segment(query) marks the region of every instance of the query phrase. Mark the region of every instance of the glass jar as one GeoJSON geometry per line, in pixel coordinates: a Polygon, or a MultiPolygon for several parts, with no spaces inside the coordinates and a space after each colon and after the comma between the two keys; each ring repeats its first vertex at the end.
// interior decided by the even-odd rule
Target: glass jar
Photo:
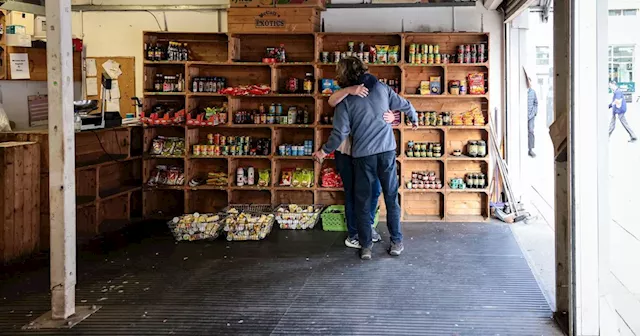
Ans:
{"type": "Polygon", "coordinates": [[[482,140],[481,140],[477,142],[478,148],[478,157],[485,157],[487,154],[487,149],[486,142],[482,140]]]}
{"type": "Polygon", "coordinates": [[[468,174],[467,173],[465,183],[466,181],[466,186],[469,188],[473,188],[474,179],[473,178],[473,174],[468,174]]]}
{"type": "Polygon", "coordinates": [[[313,77],[312,73],[306,73],[303,84],[303,89],[306,94],[312,94],[313,92],[313,77]]]}
{"type": "Polygon", "coordinates": [[[476,141],[469,141],[468,144],[467,148],[468,156],[473,157],[479,156],[478,155],[478,145],[476,141]]]}
{"type": "Polygon", "coordinates": [[[480,188],[480,181],[479,174],[473,174],[473,187],[476,188],[480,188]]]}
{"type": "Polygon", "coordinates": [[[483,174],[478,174],[478,180],[477,187],[479,188],[483,188],[485,187],[486,183],[485,175],[483,174]]]}

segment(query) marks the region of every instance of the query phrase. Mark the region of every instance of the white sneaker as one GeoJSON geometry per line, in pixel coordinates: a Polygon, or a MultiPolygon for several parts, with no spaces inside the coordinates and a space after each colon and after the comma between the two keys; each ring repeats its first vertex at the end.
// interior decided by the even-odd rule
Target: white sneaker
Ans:
{"type": "Polygon", "coordinates": [[[347,237],[345,241],[345,244],[347,247],[359,249],[361,248],[361,246],[358,239],[356,237],[355,239],[353,238],[347,237]]]}

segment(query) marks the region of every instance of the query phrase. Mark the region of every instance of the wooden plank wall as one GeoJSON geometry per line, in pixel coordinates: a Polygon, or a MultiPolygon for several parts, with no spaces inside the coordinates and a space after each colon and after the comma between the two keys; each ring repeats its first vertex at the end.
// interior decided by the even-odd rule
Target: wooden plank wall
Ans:
{"type": "Polygon", "coordinates": [[[33,142],[5,142],[0,144],[0,180],[2,184],[0,191],[0,262],[8,262],[33,253],[38,249],[40,241],[40,164],[39,145],[33,142]]]}

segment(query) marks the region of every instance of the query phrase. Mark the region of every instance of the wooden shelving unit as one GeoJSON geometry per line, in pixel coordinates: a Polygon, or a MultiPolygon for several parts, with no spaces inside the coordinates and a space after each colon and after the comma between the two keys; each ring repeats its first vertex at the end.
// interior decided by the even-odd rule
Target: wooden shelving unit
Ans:
{"type": "MultiPolygon", "coordinates": [[[[145,182],[150,171],[159,162],[185,167],[185,184],[197,174],[215,170],[227,172],[229,179],[227,187],[184,187],[143,188],[143,214],[148,217],[170,217],[184,213],[217,211],[232,203],[258,203],[341,204],[344,200],[342,188],[324,188],[319,185],[321,169],[335,166],[335,160],[325,160],[321,165],[308,157],[280,157],[276,155],[278,144],[313,139],[315,151],[326,141],[331,131],[331,126],[321,124],[322,115],[334,113],[327,102],[330,95],[318,93],[318,79],[335,77],[335,64],[323,64],[318,59],[322,51],[346,50],[348,41],[363,42],[367,45],[387,44],[400,46],[400,62],[396,64],[369,64],[370,73],[380,78],[400,79],[401,94],[412,102],[418,111],[448,111],[459,114],[478,106],[489,121],[489,95],[415,95],[419,82],[433,75],[441,76],[444,92],[449,80],[465,78],[470,72],[483,72],[488,80],[489,63],[414,65],[407,63],[409,43],[439,44],[441,52],[453,54],[459,44],[488,43],[488,33],[284,33],[272,34],[250,33],[245,34],[144,32],[144,43],[175,40],[189,43],[194,59],[187,62],[144,62],[145,90],[150,89],[156,70],[185,74],[187,92],[165,94],[145,91],[144,108],[146,113],[158,102],[182,103],[188,112],[207,104],[229,104],[228,123],[212,127],[181,126],[161,127],[144,127],[144,153],[148,152],[152,139],[159,135],[184,137],[189,155],[176,158],[157,158],[145,156],[143,167],[145,182]],[[271,156],[232,156],[204,158],[191,156],[192,145],[201,143],[208,133],[219,133],[223,135],[245,135],[271,138],[271,156]],[[241,110],[255,109],[261,103],[306,106],[314,117],[310,125],[233,125],[234,112],[241,110]],[[264,84],[271,85],[273,93],[261,96],[229,96],[213,93],[194,93],[189,91],[191,79],[200,76],[221,76],[227,78],[227,85],[264,84]],[[271,184],[267,187],[235,187],[235,169],[250,166],[271,169],[271,184]],[[311,188],[278,187],[281,169],[303,167],[314,169],[315,185],[311,188]],[[316,81],[314,94],[290,94],[284,92],[284,81],[290,77],[303,78],[306,71],[314,74],[316,81]],[[285,44],[288,63],[272,65],[261,63],[265,48],[285,44]]],[[[464,149],[468,140],[489,140],[488,126],[459,126],[421,127],[416,131],[405,125],[404,115],[399,126],[393,127],[397,143],[397,163],[401,187],[399,192],[403,221],[483,221],[489,218],[489,189],[451,190],[446,185],[451,177],[464,177],[465,173],[482,172],[487,176],[487,186],[491,180],[490,159],[485,158],[454,157],[449,154],[455,149],[464,149]],[[443,156],[439,158],[418,158],[405,156],[406,143],[410,141],[440,141],[443,145],[443,156]],[[441,190],[421,189],[408,190],[404,186],[412,171],[434,171],[445,185],[441,190]]]]}

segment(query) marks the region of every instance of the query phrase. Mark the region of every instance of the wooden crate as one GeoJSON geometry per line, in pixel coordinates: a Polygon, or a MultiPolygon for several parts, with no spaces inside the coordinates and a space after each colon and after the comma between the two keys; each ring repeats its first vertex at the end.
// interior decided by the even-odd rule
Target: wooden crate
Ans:
{"type": "Polygon", "coordinates": [[[308,7],[322,9],[326,7],[326,0],[230,0],[230,8],[259,7],[265,8],[272,7],[308,7]]]}
{"type": "Polygon", "coordinates": [[[303,32],[316,32],[320,30],[320,10],[313,8],[230,8],[227,15],[228,21],[228,31],[232,33],[264,33],[303,32]]]}
{"type": "Polygon", "coordinates": [[[0,190],[0,262],[6,262],[29,255],[38,249],[40,241],[40,161],[39,146],[34,142],[5,142],[0,144],[0,181],[2,186],[0,190]]]}

